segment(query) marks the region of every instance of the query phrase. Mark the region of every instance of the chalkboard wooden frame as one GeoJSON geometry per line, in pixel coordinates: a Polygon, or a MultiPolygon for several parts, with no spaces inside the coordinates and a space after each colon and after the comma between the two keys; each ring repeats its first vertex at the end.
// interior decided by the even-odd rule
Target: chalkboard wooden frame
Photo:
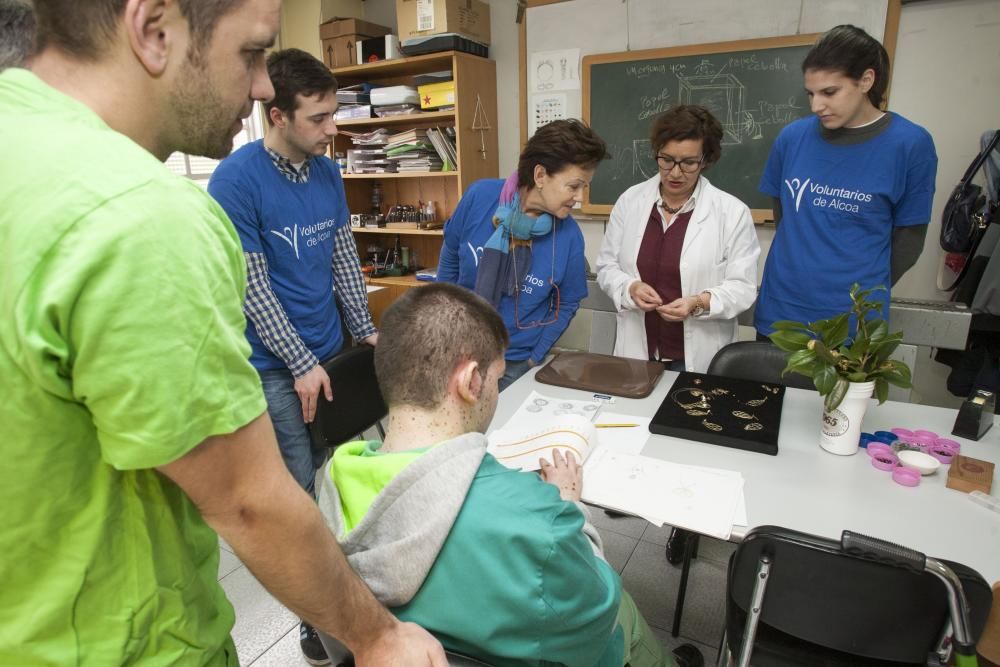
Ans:
{"type": "MultiPolygon", "coordinates": [[[[591,120],[591,72],[593,66],[610,63],[633,62],[670,58],[779,48],[808,46],[815,42],[823,33],[812,33],[795,35],[711,43],[593,55],[585,56],[582,60],[582,119],[589,124],[591,120]]],[[[614,204],[591,204],[589,189],[582,207],[583,213],[606,215],[610,214],[614,204]]],[[[773,216],[771,209],[750,209],[755,222],[760,223],[772,220],[773,216]]]]}

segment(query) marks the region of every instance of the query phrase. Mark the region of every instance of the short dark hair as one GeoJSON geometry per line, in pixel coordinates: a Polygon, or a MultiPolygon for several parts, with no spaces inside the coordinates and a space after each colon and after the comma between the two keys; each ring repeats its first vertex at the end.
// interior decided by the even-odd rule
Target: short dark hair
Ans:
{"type": "Polygon", "coordinates": [[[862,29],[852,25],[844,24],[835,27],[823,34],[808,53],[802,64],[802,71],[819,70],[838,72],[856,81],[860,79],[867,69],[873,69],[875,82],[866,94],[874,107],[881,108],[888,85],[890,71],[889,56],[883,45],[862,29]]]}
{"type": "Polygon", "coordinates": [[[491,364],[502,358],[509,341],[509,335],[499,314],[486,300],[471,291],[450,283],[434,283],[408,290],[387,309],[382,318],[375,354],[376,375],[387,406],[409,405],[425,409],[437,408],[444,400],[450,376],[458,363],[468,360],[477,362],[483,377],[491,364]]]}
{"type": "Polygon", "coordinates": [[[293,47],[271,53],[267,59],[267,68],[275,93],[274,97],[265,104],[265,112],[269,123],[271,123],[270,112],[274,107],[290,117],[294,117],[294,112],[297,107],[297,95],[308,97],[318,94],[323,95],[336,92],[338,85],[336,78],[324,63],[305,51],[293,47]]]}
{"type": "MultiPolygon", "coordinates": [[[[126,0],[33,0],[38,23],[37,50],[52,46],[81,59],[94,60],[101,55],[118,30],[118,22],[125,8],[126,0]]],[[[210,40],[221,17],[243,4],[244,0],[178,0],[181,13],[188,21],[192,37],[192,54],[197,54],[210,40]]]]}
{"type": "Polygon", "coordinates": [[[593,129],[576,119],[553,121],[539,128],[526,144],[520,155],[518,166],[518,187],[534,187],[534,170],[536,165],[541,165],[549,175],[555,175],[570,165],[588,169],[595,168],[601,160],[609,158],[606,143],[593,129]]]}
{"type": "Polygon", "coordinates": [[[35,31],[35,19],[31,3],[26,0],[0,0],[0,72],[9,67],[20,67],[31,54],[35,31]]]}
{"type": "Polygon", "coordinates": [[[650,129],[650,141],[654,152],[659,152],[668,142],[701,139],[703,143],[704,164],[708,166],[718,161],[721,155],[721,144],[723,136],[722,126],[712,113],[702,106],[694,105],[679,105],[668,110],[655,118],[650,129]]]}

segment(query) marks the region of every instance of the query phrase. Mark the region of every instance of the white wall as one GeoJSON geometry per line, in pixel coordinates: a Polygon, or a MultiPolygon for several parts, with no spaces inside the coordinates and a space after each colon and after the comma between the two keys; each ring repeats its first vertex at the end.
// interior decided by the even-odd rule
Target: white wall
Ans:
{"type": "Polygon", "coordinates": [[[903,277],[893,290],[893,296],[915,298],[946,298],[935,288],[942,255],[938,243],[941,211],[950,192],[978,151],[978,138],[984,130],[1000,128],[1000,0],[929,0],[904,6],[901,16],[889,107],[925,127],[933,135],[939,159],[938,176],[931,223],[922,256],[915,267],[903,277]]]}
{"type": "Polygon", "coordinates": [[[393,28],[393,33],[398,35],[398,25],[396,19],[396,13],[395,0],[365,0],[363,3],[364,20],[380,25],[393,28]]]}

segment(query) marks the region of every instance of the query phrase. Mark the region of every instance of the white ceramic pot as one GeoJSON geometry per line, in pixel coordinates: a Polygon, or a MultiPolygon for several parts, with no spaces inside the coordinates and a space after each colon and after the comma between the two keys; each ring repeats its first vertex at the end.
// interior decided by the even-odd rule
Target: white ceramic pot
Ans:
{"type": "Polygon", "coordinates": [[[859,383],[851,383],[841,404],[831,412],[823,412],[820,444],[823,449],[836,455],[853,455],[858,451],[862,420],[870,404],[875,385],[874,381],[859,383]]]}

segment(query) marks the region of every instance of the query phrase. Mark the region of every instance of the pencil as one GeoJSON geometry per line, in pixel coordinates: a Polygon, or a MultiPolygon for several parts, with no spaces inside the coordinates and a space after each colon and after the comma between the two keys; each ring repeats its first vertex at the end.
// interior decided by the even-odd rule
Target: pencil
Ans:
{"type": "Polygon", "coordinates": [[[607,423],[605,424],[596,424],[595,427],[598,428],[617,428],[632,427],[636,427],[640,424],[634,423],[607,423]]]}

